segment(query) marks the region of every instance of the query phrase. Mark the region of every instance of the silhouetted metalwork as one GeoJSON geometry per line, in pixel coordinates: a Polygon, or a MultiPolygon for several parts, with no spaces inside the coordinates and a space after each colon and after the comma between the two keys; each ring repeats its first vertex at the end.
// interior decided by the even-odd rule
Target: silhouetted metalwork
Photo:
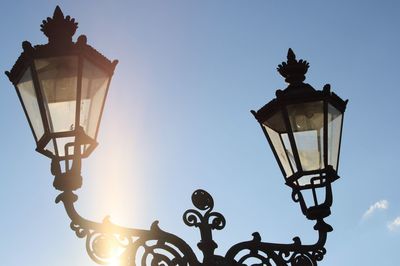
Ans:
{"type": "Polygon", "coordinates": [[[58,160],[73,159],[76,152],[80,152],[79,156],[84,158],[90,155],[97,145],[96,139],[105,100],[111,78],[118,61],[111,61],[87,44],[87,39],[85,35],[80,35],[75,43],[71,40],[77,28],[77,22],[69,16],[65,17],[58,5],[54,12],[53,17],[43,21],[41,29],[48,38],[48,44],[32,46],[27,40],[22,43],[23,51],[10,72],[5,73],[14,85],[29,123],[37,145],[37,151],[52,159],[58,160]],[[82,146],[78,149],[74,143],[78,137],[82,146]]]}
{"type": "Polygon", "coordinates": [[[329,216],[332,203],[332,194],[331,183],[339,178],[337,172],[339,160],[343,116],[347,103],[330,90],[330,85],[326,84],[322,91],[315,90],[311,85],[304,83],[306,73],[309,67],[309,62],[302,60],[297,61],[294,53],[290,48],[287,57],[287,61],[278,66],[278,71],[289,85],[286,89],[276,91],[276,98],[257,111],[251,111],[260,124],[284,176],[287,185],[293,189],[292,197],[295,202],[299,202],[303,213],[308,219],[320,221],[316,225],[328,228],[330,227],[322,222],[322,218],[329,216]],[[307,202],[303,193],[311,194],[305,197],[312,199],[307,202]]]}
{"type": "Polygon", "coordinates": [[[302,60],[297,61],[294,52],[289,48],[287,61],[278,66],[278,71],[290,85],[285,90],[276,92],[276,98],[256,112],[252,111],[262,128],[285,178],[286,184],[292,188],[292,199],[300,204],[303,213],[309,220],[317,220],[314,228],[318,233],[318,240],[312,245],[302,244],[299,237],[293,238],[293,243],[283,244],[262,242],[260,234],[255,232],[252,240],[239,243],[231,247],[224,256],[215,254],[217,245],[212,236],[213,230],[222,230],[226,224],[224,216],[215,210],[212,196],[204,190],[196,190],[192,195],[192,202],[195,208],[184,211],[183,220],[187,226],[199,228],[200,234],[198,246],[204,258],[200,261],[190,246],[178,236],[161,230],[156,220],[148,230],[121,227],[112,223],[107,216],[101,223],[88,220],[79,215],[74,205],[79,197],[73,192],[82,186],[81,168],[82,159],[87,157],[97,145],[96,138],[109,85],[117,61],[111,62],[86,43],[86,36],[80,36],[75,44],[71,39],[78,27],[74,19],[64,15],[58,5],[52,18],[43,21],[42,30],[49,40],[48,44],[32,46],[29,42],[23,42],[23,52],[10,72],[5,72],[15,87],[37,144],[37,151],[51,158],[51,172],[55,177],[53,186],[62,192],[56,199],[56,203],[62,202],[71,221],[70,227],[79,238],[85,239],[87,252],[92,260],[99,264],[115,262],[128,266],[141,265],[195,266],[200,265],[210,266],[269,265],[313,266],[323,259],[326,252],[324,247],[328,234],[333,228],[324,222],[324,218],[329,216],[332,203],[332,192],[331,183],[338,178],[337,173],[344,111],[347,103],[330,91],[330,86],[326,85],[322,91],[317,91],[308,84],[303,83],[309,64],[302,60]],[[323,199],[317,198],[317,190],[323,190],[323,199]],[[304,192],[311,192],[311,196],[304,196],[304,192]]]}

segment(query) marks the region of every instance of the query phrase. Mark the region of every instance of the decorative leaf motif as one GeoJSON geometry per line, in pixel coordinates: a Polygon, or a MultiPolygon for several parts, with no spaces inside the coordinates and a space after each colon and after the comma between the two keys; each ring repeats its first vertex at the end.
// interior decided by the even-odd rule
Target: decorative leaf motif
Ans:
{"type": "Polygon", "coordinates": [[[278,66],[277,70],[285,79],[285,81],[291,84],[301,82],[305,80],[305,74],[306,74],[309,67],[309,63],[306,61],[301,59],[297,62],[295,54],[291,48],[289,48],[287,56],[287,62],[283,62],[279,65],[278,66]]]}
{"type": "Polygon", "coordinates": [[[48,17],[47,20],[43,20],[41,26],[41,30],[49,39],[49,41],[53,41],[61,38],[64,42],[67,39],[71,39],[75,32],[78,27],[78,23],[74,19],[69,16],[63,17],[65,16],[58,5],[55,10],[52,18],[48,17]]]}
{"type": "Polygon", "coordinates": [[[201,213],[195,210],[187,210],[183,215],[183,219],[184,223],[188,226],[193,226],[197,227],[202,223],[203,217],[201,213]]]}
{"type": "Polygon", "coordinates": [[[213,212],[211,213],[210,213],[208,221],[212,220],[211,221],[210,223],[211,229],[219,230],[222,230],[225,226],[226,225],[226,221],[223,215],[217,212],[213,212]]]}

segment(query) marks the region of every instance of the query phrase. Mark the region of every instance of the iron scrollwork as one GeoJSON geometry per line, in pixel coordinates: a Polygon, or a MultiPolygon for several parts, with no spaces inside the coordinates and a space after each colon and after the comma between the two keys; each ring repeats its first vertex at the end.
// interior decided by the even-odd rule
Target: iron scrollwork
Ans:
{"type": "MultiPolygon", "coordinates": [[[[127,228],[116,225],[107,217],[100,223],[89,221],[79,215],[74,205],[78,198],[70,189],[65,189],[56,199],[56,203],[62,202],[71,221],[70,227],[79,238],[86,239],[86,250],[91,259],[98,264],[105,265],[115,262],[119,265],[130,266],[138,265],[145,266],[153,265],[162,266],[218,266],[271,265],[282,266],[286,265],[297,266],[316,266],[318,261],[322,260],[326,252],[324,246],[329,227],[321,218],[314,227],[319,233],[318,242],[312,245],[303,245],[298,237],[293,238],[294,242],[290,244],[279,244],[262,242],[259,233],[253,233],[253,240],[236,244],[229,249],[225,256],[215,255],[214,251],[218,246],[213,239],[212,230],[222,230],[226,224],[226,220],[222,214],[214,211],[214,201],[211,195],[203,190],[196,190],[192,195],[192,202],[196,209],[190,209],[184,212],[183,221],[187,226],[199,228],[201,239],[197,246],[203,254],[202,263],[198,260],[194,252],[188,244],[176,235],[163,231],[158,225],[158,221],[153,222],[149,230],[127,228]]],[[[62,174],[64,181],[68,179],[75,180],[76,176],[80,177],[80,162],[62,174]]],[[[53,174],[61,174],[60,168],[53,165],[53,174]]],[[[68,183],[64,182],[65,188],[69,188],[68,183]]]]}
{"type": "Polygon", "coordinates": [[[195,191],[192,195],[192,202],[195,207],[200,210],[190,209],[186,211],[183,215],[183,220],[185,224],[189,226],[193,226],[199,228],[201,236],[201,240],[198,244],[198,247],[202,252],[204,256],[204,262],[207,263],[211,262],[217,259],[214,254],[214,251],[218,246],[212,238],[212,230],[221,230],[225,227],[226,221],[224,217],[221,213],[217,212],[213,212],[214,203],[213,199],[209,193],[200,189],[195,191]],[[203,214],[199,211],[204,211],[206,213],[203,214]]]}
{"type": "Polygon", "coordinates": [[[261,242],[261,237],[257,232],[253,234],[253,240],[245,242],[239,243],[230,248],[226,255],[226,258],[237,261],[239,265],[251,265],[282,266],[288,265],[295,266],[314,266],[318,265],[318,261],[321,261],[326,253],[326,249],[323,247],[326,240],[326,232],[320,232],[319,239],[317,243],[313,245],[303,245],[298,237],[293,238],[293,244],[280,244],[261,242]]]}
{"type": "Polygon", "coordinates": [[[194,266],[201,265],[190,246],[180,238],[174,235],[161,230],[158,225],[158,221],[153,222],[149,230],[126,228],[113,224],[107,216],[102,223],[98,223],[87,220],[81,217],[75,209],[74,204],[78,197],[71,191],[67,191],[62,193],[57,197],[56,202],[63,202],[68,215],[71,219],[70,227],[76,233],[77,237],[86,239],[86,250],[91,259],[98,264],[105,265],[116,262],[119,265],[131,266],[136,265],[185,266],[192,265],[194,266]]]}

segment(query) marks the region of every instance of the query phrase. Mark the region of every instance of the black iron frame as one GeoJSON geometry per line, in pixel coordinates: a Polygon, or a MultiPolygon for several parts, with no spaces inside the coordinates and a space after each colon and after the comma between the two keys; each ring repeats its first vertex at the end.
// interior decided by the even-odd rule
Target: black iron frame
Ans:
{"type": "MultiPolygon", "coordinates": [[[[106,265],[111,262],[117,261],[122,265],[130,266],[139,265],[145,266],[152,265],[177,266],[218,266],[271,265],[283,266],[287,265],[296,266],[315,266],[322,260],[326,252],[324,246],[326,242],[328,232],[332,230],[330,226],[324,222],[322,218],[318,219],[314,228],[318,233],[318,239],[314,244],[304,245],[298,236],[293,238],[293,243],[285,244],[262,242],[259,232],[252,233],[254,239],[233,245],[224,256],[216,255],[215,250],[218,246],[212,236],[212,230],[222,230],[226,223],[224,216],[218,212],[214,212],[214,201],[210,194],[200,189],[195,191],[192,195],[192,202],[196,209],[188,209],[183,215],[183,221],[187,226],[196,227],[200,230],[201,241],[197,245],[203,255],[203,260],[200,262],[192,248],[178,236],[162,230],[158,225],[158,221],[153,222],[149,230],[122,227],[112,223],[108,217],[104,218],[102,223],[93,222],[82,217],[76,210],[74,204],[79,198],[72,190],[66,188],[56,199],[56,203],[62,202],[71,221],[70,227],[78,237],[86,239],[86,250],[91,259],[97,263],[106,265]]],[[[80,176],[80,159],[76,158],[75,167],[65,173],[57,173],[63,175],[68,175],[72,180],[76,176],[80,176]]],[[[53,168],[53,173],[57,175],[53,168]]]]}
{"type": "Polygon", "coordinates": [[[321,91],[317,91],[310,85],[303,82],[309,66],[308,62],[302,59],[297,60],[293,50],[289,49],[287,57],[287,61],[278,66],[278,71],[285,79],[288,84],[286,89],[276,91],[276,98],[271,101],[257,111],[252,110],[251,112],[259,123],[285,179],[286,185],[292,188],[292,197],[295,202],[299,202],[302,212],[308,219],[315,220],[329,216],[332,203],[332,191],[331,184],[339,178],[337,172],[340,153],[341,140],[344,118],[344,114],[348,100],[343,100],[333,92],[331,92],[330,85],[326,84],[321,91]],[[322,102],[323,114],[323,158],[324,166],[319,169],[309,171],[303,170],[293,131],[288,114],[288,106],[313,102],[322,102]],[[289,162],[292,171],[291,175],[287,176],[277,151],[266,129],[263,124],[270,118],[277,114],[281,114],[284,123],[285,131],[288,135],[289,143],[293,153],[295,167],[296,171],[293,170],[293,164],[289,162]],[[328,164],[328,105],[331,105],[339,111],[342,116],[340,128],[339,147],[337,165],[333,166],[328,164]],[[302,194],[306,190],[311,190],[314,206],[307,206],[302,194]],[[325,187],[325,200],[318,202],[316,189],[325,187]],[[302,176],[313,176],[310,184],[300,185],[298,181],[302,176]]]}
{"type": "Polygon", "coordinates": [[[44,45],[37,45],[33,47],[27,40],[22,43],[23,51],[11,70],[5,72],[9,79],[14,85],[18,96],[23,108],[36,142],[37,146],[36,150],[49,158],[74,159],[73,155],[58,156],[57,146],[54,142],[55,151],[55,155],[46,149],[46,145],[51,141],[55,142],[57,138],[74,137],[80,136],[81,142],[88,147],[82,155],[84,158],[88,157],[97,145],[96,139],[108,92],[109,87],[115,68],[118,63],[117,59],[112,62],[92,47],[87,44],[87,39],[85,35],[79,36],[76,43],[71,40],[77,28],[77,22],[68,16],[65,17],[58,5],[55,10],[52,18],[47,18],[41,26],[43,32],[49,37],[49,43],[44,45]],[[67,56],[76,56],[78,65],[77,72],[77,91],[76,97],[77,103],[81,102],[81,92],[83,65],[84,60],[88,60],[104,71],[109,77],[104,99],[101,106],[100,114],[96,129],[95,137],[91,138],[85,134],[80,126],[80,104],[76,104],[75,119],[75,128],[73,131],[59,132],[52,132],[51,118],[47,117],[46,111],[45,98],[42,94],[42,90],[39,81],[34,61],[38,59],[61,57],[67,56]],[[38,139],[34,130],[23,101],[17,86],[22,77],[27,69],[30,69],[35,92],[37,97],[40,114],[45,133],[38,139]]]}
{"type": "MultiPolygon", "coordinates": [[[[197,258],[195,253],[187,243],[176,235],[161,230],[158,225],[158,221],[153,222],[148,230],[122,227],[114,224],[106,216],[102,223],[94,222],[84,218],[76,211],[74,204],[79,197],[73,192],[82,185],[81,168],[81,162],[89,153],[81,154],[81,145],[89,142],[95,145],[95,140],[91,139],[78,127],[72,132],[50,133],[43,103],[39,105],[42,118],[46,131],[42,139],[38,140],[24,105],[23,108],[37,143],[37,150],[52,159],[51,172],[55,176],[54,183],[55,188],[62,191],[56,199],[56,203],[62,202],[71,221],[70,227],[78,237],[86,239],[86,246],[87,252],[92,260],[99,264],[106,264],[116,259],[123,265],[132,266],[137,264],[144,265],[215,266],[219,265],[234,266],[242,265],[315,266],[322,260],[326,252],[324,246],[326,242],[328,232],[332,231],[332,227],[324,222],[325,215],[313,217],[316,221],[314,228],[318,233],[318,240],[313,244],[306,245],[301,242],[299,237],[293,238],[293,243],[283,244],[262,242],[259,232],[253,233],[253,239],[233,245],[224,256],[216,255],[215,250],[218,246],[213,239],[212,230],[222,230],[227,222],[221,213],[213,211],[214,201],[210,194],[203,190],[196,190],[192,196],[192,202],[196,209],[188,209],[183,215],[183,220],[186,225],[199,228],[201,239],[198,246],[203,255],[202,262],[197,258]],[[74,154],[61,157],[51,156],[44,151],[43,144],[47,139],[75,135],[74,154]]],[[[75,44],[71,41],[77,27],[75,20],[64,16],[58,5],[52,17],[43,22],[42,30],[49,38],[49,43],[45,45],[38,45],[34,47],[28,42],[23,43],[23,52],[10,72],[5,73],[16,87],[26,69],[31,68],[33,80],[38,99],[43,99],[35,71],[33,60],[39,58],[72,55],[78,56],[78,100],[80,100],[80,82],[82,78],[82,62],[85,57],[110,74],[107,90],[117,61],[110,61],[86,43],[86,37],[82,35],[75,44]]],[[[274,101],[253,114],[260,121],[275,108],[279,108],[279,104],[274,101]]],[[[341,99],[333,94],[327,96],[325,91],[313,95],[319,97],[330,97],[329,102],[339,109],[345,111],[341,99]]],[[[293,189],[292,197],[294,201],[300,203],[303,213],[307,215],[307,208],[300,190],[293,189]]],[[[332,202],[331,181],[325,183],[329,207],[332,202]]],[[[76,125],[79,125],[79,109],[77,106],[76,125]]],[[[328,169],[333,178],[337,177],[336,171],[328,169]]],[[[23,104],[21,96],[17,88],[18,96],[23,104]]],[[[103,102],[101,114],[105,107],[103,102]]],[[[282,95],[277,91],[278,98],[282,95]]],[[[293,78],[289,76],[287,81],[293,78]]]]}

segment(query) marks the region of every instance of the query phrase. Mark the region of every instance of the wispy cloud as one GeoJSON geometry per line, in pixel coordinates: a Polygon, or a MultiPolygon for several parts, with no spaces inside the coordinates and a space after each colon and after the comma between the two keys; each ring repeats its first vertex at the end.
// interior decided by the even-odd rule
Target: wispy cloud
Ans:
{"type": "MultiPolygon", "coordinates": [[[[371,205],[368,209],[363,215],[363,219],[365,219],[372,215],[376,210],[384,210],[388,209],[389,205],[389,202],[386,200],[380,200],[371,205]]],[[[400,225],[400,218],[399,220],[399,227],[400,225]]]]}
{"type": "Polygon", "coordinates": [[[389,223],[388,224],[387,226],[390,231],[396,231],[400,229],[400,216],[396,218],[391,222],[389,223]]]}

